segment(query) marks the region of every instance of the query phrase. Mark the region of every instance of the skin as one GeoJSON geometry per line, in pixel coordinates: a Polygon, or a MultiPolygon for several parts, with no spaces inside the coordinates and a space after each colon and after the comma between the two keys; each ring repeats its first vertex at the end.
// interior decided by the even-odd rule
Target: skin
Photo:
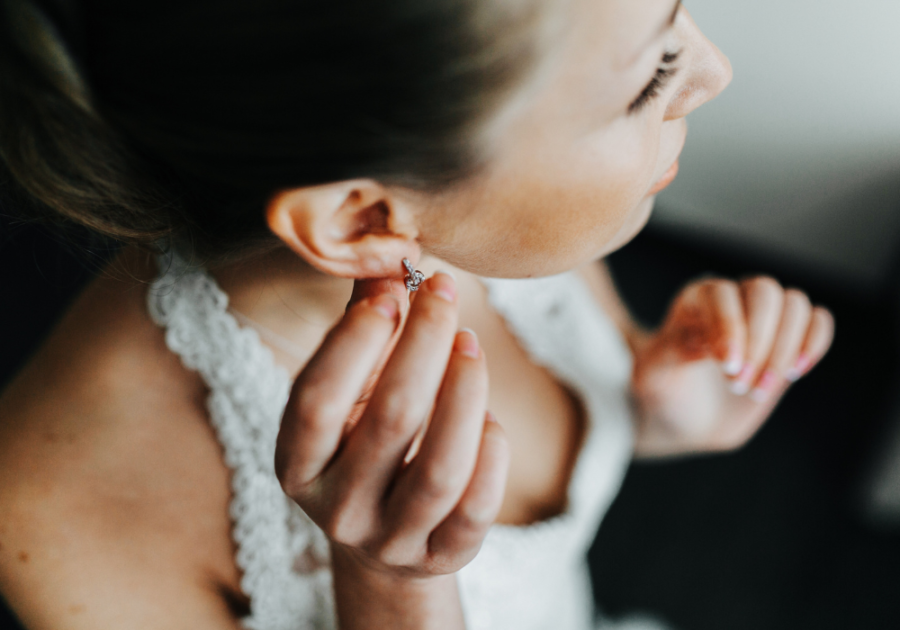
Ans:
{"type": "MultiPolygon", "coordinates": [[[[645,224],[652,207],[654,186],[674,163],[686,139],[685,115],[722,91],[732,77],[728,62],[681,9],[671,28],[672,0],[575,0],[559,7],[560,27],[547,62],[483,131],[488,166],[477,176],[437,195],[416,192],[362,179],[278,192],[266,209],[269,226],[287,247],[261,258],[213,272],[235,309],[306,349],[295,356],[275,349],[276,360],[297,376],[279,434],[275,466],[284,489],[320,526],[331,541],[337,610],[342,628],[463,628],[454,573],[474,557],[491,522],[528,524],[565,510],[567,486],[583,435],[585,421],[578,399],[530,360],[490,306],[476,275],[531,278],[575,268],[634,350],[637,456],[665,456],[736,449],[756,432],[788,387],[825,355],[834,332],[831,314],[769,278],[703,279],[684,287],[659,331],[642,331],[630,320],[600,259],[626,242],[645,224]],[[664,52],[680,51],[677,76],[636,114],[628,108],[653,75],[664,52]],[[403,287],[400,260],[406,256],[430,276],[410,304],[403,287]],[[421,422],[433,410],[424,435],[421,422]]],[[[0,399],[0,559],[0,589],[28,628],[236,628],[241,597],[228,516],[229,474],[205,414],[203,382],[181,366],[145,313],[143,282],[154,277],[154,265],[138,252],[127,252],[118,265],[139,283],[104,276],[83,294],[42,349],[0,399]]]]}

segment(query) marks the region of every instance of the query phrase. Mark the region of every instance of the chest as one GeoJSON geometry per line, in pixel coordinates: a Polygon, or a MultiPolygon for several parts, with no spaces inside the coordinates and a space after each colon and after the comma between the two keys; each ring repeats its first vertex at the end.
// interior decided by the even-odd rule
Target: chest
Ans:
{"type": "MultiPolygon", "coordinates": [[[[506,524],[526,524],[546,519],[565,510],[567,506],[567,490],[586,431],[586,414],[580,402],[546,369],[536,363],[511,331],[506,321],[495,308],[484,285],[476,277],[461,275],[458,281],[460,310],[459,324],[475,330],[487,355],[490,380],[489,408],[499,420],[505,431],[511,447],[511,461],[504,501],[498,520],[506,524]]],[[[516,303],[516,312],[530,305],[516,303]]],[[[264,395],[257,403],[264,402],[273,397],[264,395]]],[[[540,327],[538,337],[547,338],[541,331],[540,327]]]]}
{"type": "MultiPolygon", "coordinates": [[[[500,523],[523,525],[546,519],[565,510],[569,481],[584,437],[586,425],[585,413],[579,400],[546,369],[535,363],[492,304],[485,286],[474,276],[456,272],[460,308],[458,325],[474,330],[487,357],[490,385],[489,408],[503,427],[511,448],[511,459],[504,501],[498,519],[500,523]]],[[[272,347],[277,362],[290,373],[296,373],[300,369],[292,358],[272,347]]],[[[316,338],[307,345],[314,348],[321,340],[316,338]]]]}
{"type": "MultiPolygon", "coordinates": [[[[601,348],[604,336],[583,322],[594,321],[593,313],[585,313],[591,317],[574,317],[579,308],[561,308],[559,312],[569,315],[555,318],[566,333],[561,335],[557,324],[553,335],[547,334],[544,315],[551,316],[558,304],[568,305],[581,295],[566,283],[542,297],[553,297],[552,304],[544,299],[530,306],[532,295],[517,289],[511,306],[507,300],[501,310],[513,325],[509,324],[495,309],[496,295],[487,292],[479,279],[462,277],[459,281],[460,303],[460,325],[472,328],[479,336],[487,357],[491,382],[489,406],[504,427],[511,447],[511,466],[503,505],[498,520],[506,524],[526,524],[545,519],[567,509],[567,491],[576,460],[586,436],[586,414],[580,403],[550,372],[539,365],[511,331],[515,328],[529,344],[534,356],[543,356],[571,382],[578,383],[592,409],[597,410],[597,399],[583,378],[574,375],[585,373],[584,353],[577,349],[585,343],[598,348],[600,355],[613,355],[601,348]],[[532,329],[526,333],[521,329],[522,321],[512,312],[525,312],[531,306],[539,306],[543,316],[531,319],[532,329]],[[557,361],[561,356],[567,359],[564,365],[557,361]],[[535,340],[543,349],[536,352],[535,340]],[[547,351],[548,342],[555,350],[547,351]]],[[[227,497],[229,473],[222,458],[206,463],[220,470],[221,496],[227,497]]],[[[260,384],[249,367],[255,362],[242,360],[235,368],[242,376],[239,381],[260,384]]],[[[610,462],[607,452],[598,452],[598,433],[592,429],[589,446],[593,445],[591,461],[610,462]]],[[[222,516],[221,531],[227,531],[227,498],[212,512],[222,516]]],[[[586,505],[582,482],[573,496],[573,505],[586,505]]],[[[265,402],[272,396],[253,396],[252,409],[265,408],[265,402]]],[[[190,318],[173,321],[174,339],[190,318]]],[[[215,382],[222,374],[213,369],[208,376],[215,382]]],[[[239,450],[246,440],[237,440],[230,448],[239,450]]],[[[223,425],[223,416],[214,414],[216,426],[223,425]]],[[[280,410],[268,409],[265,416],[280,415],[280,410]]],[[[204,336],[208,325],[191,334],[204,336]]],[[[220,340],[212,337],[207,340],[218,348],[220,340]]],[[[600,477],[591,471],[586,473],[591,480],[600,477]]],[[[228,388],[217,388],[210,383],[214,391],[227,392],[228,388]]],[[[215,553],[224,562],[228,559],[224,553],[215,553]]],[[[200,424],[207,425],[208,418],[198,418],[200,424]]],[[[599,383],[604,378],[601,369],[597,374],[599,383]]],[[[279,504],[284,506],[283,497],[279,494],[279,504]]],[[[271,461],[265,453],[260,460],[271,461]]],[[[184,452],[197,452],[192,447],[184,452]]]]}
{"type": "Polygon", "coordinates": [[[585,411],[579,399],[565,387],[546,369],[536,364],[509,329],[504,319],[493,309],[481,284],[476,281],[462,279],[460,323],[476,332],[488,359],[490,386],[489,408],[503,427],[511,446],[511,459],[505,498],[498,519],[501,523],[523,525],[548,518],[566,510],[566,490],[586,431],[585,411]]]}

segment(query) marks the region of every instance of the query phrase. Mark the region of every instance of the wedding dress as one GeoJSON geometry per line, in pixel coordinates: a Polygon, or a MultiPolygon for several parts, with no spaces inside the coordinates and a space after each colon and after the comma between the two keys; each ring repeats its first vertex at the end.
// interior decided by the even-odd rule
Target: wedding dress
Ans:
{"type": "MultiPolygon", "coordinates": [[[[631,368],[631,356],[618,331],[575,273],[525,280],[483,279],[490,301],[535,363],[542,365],[581,399],[588,418],[587,429],[568,489],[567,507],[561,515],[527,526],[493,525],[477,557],[457,574],[467,630],[590,630],[609,626],[595,618],[586,555],[601,520],[618,491],[632,453],[633,434],[627,392],[631,368]]],[[[252,328],[242,328],[228,311],[228,297],[205,270],[192,266],[174,252],[160,257],[160,273],[147,295],[152,320],[165,329],[166,345],[179,356],[186,367],[199,373],[209,388],[208,407],[211,421],[223,449],[225,463],[232,471],[233,496],[230,507],[237,562],[243,574],[241,586],[251,603],[251,614],[242,621],[249,630],[326,630],[336,627],[327,542],[321,530],[283,493],[273,469],[275,442],[291,381],[252,328]]],[[[636,621],[628,628],[658,628],[652,621],[636,621]]]]}

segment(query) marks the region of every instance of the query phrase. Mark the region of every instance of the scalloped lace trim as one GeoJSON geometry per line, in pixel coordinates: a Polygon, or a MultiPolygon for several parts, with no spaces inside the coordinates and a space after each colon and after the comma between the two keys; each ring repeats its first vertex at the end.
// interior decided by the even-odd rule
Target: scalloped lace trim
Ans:
{"type": "Polygon", "coordinates": [[[288,397],[290,382],[288,374],[275,363],[272,355],[253,329],[241,328],[227,311],[228,297],[205,271],[191,267],[172,251],[159,259],[161,274],[148,293],[149,313],[155,322],[166,329],[166,345],[179,356],[186,367],[199,373],[210,389],[208,404],[211,422],[224,449],[225,462],[232,470],[233,497],[230,510],[237,549],[236,561],[243,573],[241,587],[251,600],[251,614],[243,624],[253,630],[298,630],[331,628],[333,617],[327,605],[331,597],[330,573],[327,569],[327,544],[320,532],[284,494],[274,472],[274,450],[280,419],[288,397]]]}

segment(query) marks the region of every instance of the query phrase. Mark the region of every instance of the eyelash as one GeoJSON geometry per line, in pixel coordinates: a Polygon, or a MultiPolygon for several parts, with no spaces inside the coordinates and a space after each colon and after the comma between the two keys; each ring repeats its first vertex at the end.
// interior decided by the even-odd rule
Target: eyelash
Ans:
{"type": "Polygon", "coordinates": [[[655,74],[648,84],[640,94],[628,107],[628,113],[633,114],[638,112],[645,106],[663,90],[671,79],[677,74],[678,68],[669,67],[679,59],[680,51],[676,53],[667,53],[662,56],[662,64],[657,69],[655,74]]]}

